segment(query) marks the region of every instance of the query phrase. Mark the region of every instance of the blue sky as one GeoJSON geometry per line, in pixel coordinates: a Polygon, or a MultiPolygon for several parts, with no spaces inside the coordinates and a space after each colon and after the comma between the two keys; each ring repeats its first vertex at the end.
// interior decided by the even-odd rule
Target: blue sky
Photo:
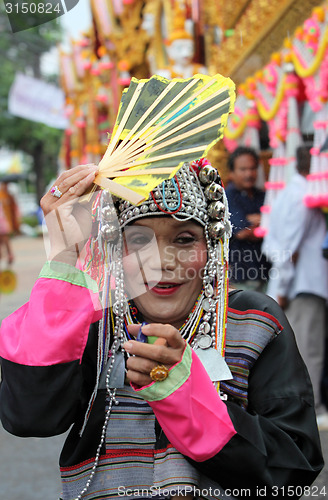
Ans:
{"type": "Polygon", "coordinates": [[[79,34],[87,29],[91,26],[90,0],[79,0],[79,3],[70,11],[64,15],[60,18],[65,30],[67,34],[74,38],[80,38],[79,34]]]}
{"type": "MultiPolygon", "coordinates": [[[[89,29],[91,25],[90,0],[79,0],[79,3],[70,11],[61,17],[60,20],[64,29],[64,39],[62,45],[64,49],[70,50],[70,38],[77,39],[81,38],[81,33],[89,29]]],[[[58,68],[58,53],[57,49],[54,49],[43,57],[43,70],[46,72],[53,73],[54,67],[58,68]]]]}

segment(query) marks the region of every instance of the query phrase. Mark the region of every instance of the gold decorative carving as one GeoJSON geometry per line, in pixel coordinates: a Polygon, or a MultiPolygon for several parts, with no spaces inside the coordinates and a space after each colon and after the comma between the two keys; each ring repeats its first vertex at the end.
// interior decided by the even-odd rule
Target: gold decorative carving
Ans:
{"type": "Polygon", "coordinates": [[[205,1],[206,9],[206,20],[212,13],[215,20],[224,30],[233,28],[234,32],[228,38],[224,38],[221,44],[214,45],[209,49],[210,55],[210,73],[219,72],[225,76],[229,76],[238,84],[245,80],[249,75],[262,68],[269,60],[272,53],[281,49],[286,36],[292,35],[294,31],[311,13],[313,7],[322,4],[322,0],[274,0],[255,0],[232,2],[226,2],[221,5],[222,14],[214,16],[214,7],[210,5],[210,0],[205,1]],[[230,25],[226,24],[228,13],[232,14],[230,10],[233,4],[234,10],[230,25]]]}

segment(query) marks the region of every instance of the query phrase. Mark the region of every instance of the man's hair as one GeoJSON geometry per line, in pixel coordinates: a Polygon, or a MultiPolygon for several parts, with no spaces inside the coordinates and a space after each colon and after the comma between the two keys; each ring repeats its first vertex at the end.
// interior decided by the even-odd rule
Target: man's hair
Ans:
{"type": "Polygon", "coordinates": [[[297,170],[301,175],[305,175],[309,174],[311,160],[310,147],[306,146],[299,146],[296,151],[296,166],[297,170]]]}
{"type": "Polygon", "coordinates": [[[249,155],[253,157],[255,161],[257,167],[259,164],[259,157],[256,151],[252,148],[244,146],[238,146],[230,155],[228,159],[228,167],[230,171],[233,171],[234,169],[235,160],[240,156],[245,155],[249,155]]]}

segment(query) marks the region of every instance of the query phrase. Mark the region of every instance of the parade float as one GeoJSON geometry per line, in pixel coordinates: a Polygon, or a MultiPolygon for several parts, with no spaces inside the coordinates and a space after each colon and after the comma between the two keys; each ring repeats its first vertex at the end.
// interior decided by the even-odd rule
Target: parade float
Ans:
{"type": "Polygon", "coordinates": [[[328,3],[312,0],[239,0],[232,2],[216,2],[206,0],[90,0],[93,24],[78,40],[72,40],[71,50],[60,54],[61,81],[66,97],[66,113],[71,125],[65,132],[61,156],[64,167],[69,168],[79,163],[99,162],[105,151],[114,123],[123,89],[129,85],[132,77],[148,78],[155,73],[166,77],[189,77],[196,73],[220,74],[231,77],[237,88],[235,111],[229,120],[224,139],[211,150],[208,157],[226,178],[226,155],[238,145],[249,145],[258,150],[264,165],[266,196],[259,236],[265,234],[271,206],[278,192],[286,185],[295,169],[295,153],[297,146],[305,142],[312,143],[312,160],[308,192],[304,200],[309,206],[326,208],[328,204],[328,144],[327,137],[328,115],[328,3]],[[302,120],[311,121],[310,132],[304,135],[301,125],[302,120]],[[263,150],[263,135],[266,142],[263,150]]]}

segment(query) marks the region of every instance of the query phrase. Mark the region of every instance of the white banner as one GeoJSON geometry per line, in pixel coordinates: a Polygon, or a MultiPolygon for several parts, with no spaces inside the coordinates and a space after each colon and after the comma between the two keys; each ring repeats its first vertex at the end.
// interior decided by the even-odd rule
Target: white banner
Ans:
{"type": "Polygon", "coordinates": [[[64,129],[68,127],[68,122],[64,113],[65,99],[63,91],[56,86],[23,74],[17,73],[10,90],[8,100],[8,109],[11,114],[17,116],[30,120],[42,123],[54,128],[64,129]]]}

